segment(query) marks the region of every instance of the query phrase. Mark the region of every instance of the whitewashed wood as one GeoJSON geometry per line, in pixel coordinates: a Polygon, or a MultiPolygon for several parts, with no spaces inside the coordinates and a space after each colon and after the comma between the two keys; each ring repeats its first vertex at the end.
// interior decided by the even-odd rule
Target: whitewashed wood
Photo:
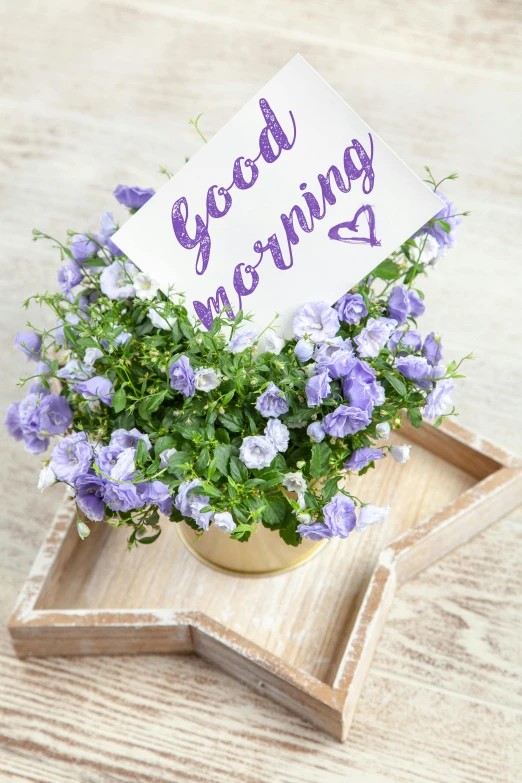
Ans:
{"type": "MultiPolygon", "coordinates": [[[[185,119],[205,110],[204,127],[212,134],[298,49],[417,171],[428,162],[438,174],[459,167],[462,179],[451,187],[461,206],[472,210],[456,248],[426,285],[428,309],[421,328],[443,329],[447,356],[453,359],[473,348],[478,356],[456,398],[463,422],[520,452],[519,403],[516,392],[522,383],[517,292],[521,286],[518,243],[520,191],[520,3],[488,0],[405,4],[371,0],[358,6],[327,0],[316,6],[289,0],[270,4],[227,2],[165,9],[160,2],[122,6],[106,2],[9,3],[0,4],[0,216],[2,408],[17,395],[11,383],[26,367],[24,359],[8,352],[12,332],[23,327],[26,316],[18,305],[29,291],[54,287],[56,262],[50,250],[29,240],[34,224],[62,237],[66,228],[94,227],[100,211],[113,206],[106,193],[117,181],[156,186],[162,179],[153,173],[161,162],[176,168],[199,144],[185,119]],[[372,89],[362,88],[358,74],[366,67],[372,89]]],[[[74,660],[23,664],[13,661],[8,645],[0,667],[0,708],[8,684],[17,708],[8,714],[9,752],[0,739],[0,766],[6,780],[89,781],[159,779],[290,781],[515,780],[522,764],[517,749],[516,714],[511,711],[512,675],[506,650],[516,656],[520,631],[512,621],[512,586],[491,609],[494,626],[484,625],[484,608],[496,586],[510,580],[520,514],[495,527],[401,589],[397,598],[416,615],[408,630],[411,654],[403,643],[386,657],[387,680],[370,676],[346,747],[331,745],[283,711],[196,660],[155,657],[133,661],[74,660]],[[128,714],[144,704],[155,719],[140,721],[139,742],[122,753],[106,752],[107,732],[120,735],[119,711],[114,709],[110,683],[120,675],[133,680],[126,688],[128,714]],[[439,588],[459,602],[470,579],[475,585],[465,638],[447,634],[447,615],[430,620],[439,588]],[[497,685],[474,663],[477,646],[489,649],[497,685]],[[87,687],[94,677],[97,721],[102,714],[102,730],[96,729],[87,687]],[[77,696],[56,701],[56,693],[75,680],[77,696]],[[391,662],[399,667],[401,689],[390,671],[391,662]],[[166,696],[155,686],[158,675],[167,684],[166,696]],[[184,671],[186,687],[171,691],[184,671]],[[270,760],[270,748],[277,739],[276,759],[270,760]],[[252,720],[252,730],[243,742],[240,737],[252,720]],[[450,574],[439,567],[455,563],[450,574]],[[84,720],[92,731],[80,733],[84,720]]],[[[0,615],[6,620],[62,493],[35,493],[35,460],[12,441],[2,441],[1,586],[0,615]]],[[[378,656],[400,617],[392,614],[378,656]]]]}
{"type": "Polygon", "coordinates": [[[360,695],[398,584],[410,579],[522,502],[522,461],[452,422],[440,429],[404,427],[418,442],[407,469],[390,460],[361,479],[348,478],[346,484],[355,495],[363,498],[368,491],[378,504],[393,496],[394,510],[384,525],[354,539],[348,549],[342,541],[332,542],[312,564],[262,581],[261,592],[257,580],[218,573],[192,557],[172,526],[164,520],[162,542],[151,551],[124,553],[122,531],[94,523],[86,543],[76,535],[74,506],[67,497],[51,528],[9,622],[17,655],[194,652],[343,741],[347,736],[360,695]],[[474,476],[458,467],[465,466],[474,476]]]}

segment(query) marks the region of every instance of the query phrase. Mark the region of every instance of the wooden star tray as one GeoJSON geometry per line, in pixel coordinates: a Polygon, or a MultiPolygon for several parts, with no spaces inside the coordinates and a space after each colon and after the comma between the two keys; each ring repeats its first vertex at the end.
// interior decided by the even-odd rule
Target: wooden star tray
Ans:
{"type": "Polygon", "coordinates": [[[317,557],[293,571],[257,580],[222,574],[202,564],[185,549],[173,524],[165,522],[163,534],[153,546],[126,551],[126,531],[95,523],[90,536],[82,543],[77,534],[71,501],[65,502],[58,512],[10,619],[10,631],[17,656],[136,654],[145,653],[196,653],[340,739],[345,739],[381,631],[397,588],[522,502],[522,461],[454,423],[448,421],[438,430],[424,423],[419,430],[404,427],[396,441],[414,443],[410,463],[400,466],[388,458],[363,477],[350,480],[351,492],[376,504],[393,506],[387,522],[360,533],[353,532],[348,540],[330,542],[317,557]]]}

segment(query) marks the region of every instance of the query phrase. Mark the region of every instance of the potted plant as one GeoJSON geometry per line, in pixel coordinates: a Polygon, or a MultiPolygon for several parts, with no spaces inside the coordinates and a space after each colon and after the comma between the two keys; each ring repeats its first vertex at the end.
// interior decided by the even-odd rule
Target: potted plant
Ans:
{"type": "MultiPolygon", "coordinates": [[[[62,262],[58,272],[59,292],[30,297],[25,304],[46,304],[56,315],[55,327],[16,335],[15,343],[30,359],[30,371],[20,384],[30,389],[23,401],[11,403],[4,421],[9,432],[33,454],[43,454],[53,441],[53,450],[44,462],[37,485],[42,490],[58,481],[66,484],[79,512],[77,527],[82,539],[89,534],[89,522],[129,528],[128,546],[151,544],[159,538],[166,517],[178,525],[185,543],[205,562],[236,572],[268,573],[294,566],[311,556],[331,537],[345,538],[384,520],[389,510],[353,496],[345,475],[365,473],[387,456],[403,464],[409,457],[409,446],[388,445],[389,432],[400,428],[403,415],[417,428],[425,416],[438,424],[454,411],[449,401],[461,364],[442,364],[442,344],[435,332],[422,337],[416,325],[426,306],[417,282],[453,244],[460,217],[427,169],[430,183],[447,206],[431,221],[336,303],[306,302],[294,316],[294,339],[284,341],[270,325],[258,335],[242,311],[231,321],[225,313],[215,318],[209,331],[189,317],[181,296],[172,290],[165,294],[123,254],[111,239],[117,227],[111,213],[103,213],[97,233],[71,234],[67,244],[55,241],[62,262]]],[[[153,190],[119,185],[113,195],[133,213],[153,195],[153,190]]],[[[34,240],[52,238],[35,229],[34,240]]]]}

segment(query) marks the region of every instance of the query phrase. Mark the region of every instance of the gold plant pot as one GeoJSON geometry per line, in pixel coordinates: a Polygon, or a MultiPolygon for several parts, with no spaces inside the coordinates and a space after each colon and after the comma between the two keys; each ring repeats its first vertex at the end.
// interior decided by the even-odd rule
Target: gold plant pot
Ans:
{"type": "Polygon", "coordinates": [[[317,554],[328,542],[324,540],[317,542],[305,540],[297,547],[289,546],[282,540],[277,531],[272,531],[259,524],[256,531],[252,533],[248,542],[240,542],[233,539],[213,526],[199,538],[194,530],[184,522],[176,523],[176,528],[184,545],[198,560],[219,571],[237,576],[252,577],[268,576],[286,572],[304,564],[317,554]]]}

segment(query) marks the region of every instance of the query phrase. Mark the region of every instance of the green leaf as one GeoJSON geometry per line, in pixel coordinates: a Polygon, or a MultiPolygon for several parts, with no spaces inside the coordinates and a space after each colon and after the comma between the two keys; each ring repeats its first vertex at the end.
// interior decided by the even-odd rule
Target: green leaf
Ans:
{"type": "Polygon", "coordinates": [[[234,389],[225,394],[221,401],[221,405],[224,407],[232,400],[235,394],[235,390],[234,389]]]}
{"type": "Polygon", "coordinates": [[[208,448],[203,448],[201,451],[195,464],[195,468],[197,475],[202,475],[207,467],[209,462],[209,452],[208,448]]]}
{"type": "Polygon", "coordinates": [[[394,262],[389,260],[385,260],[375,268],[372,272],[373,276],[386,281],[398,279],[401,275],[401,271],[399,266],[394,262]]]}
{"type": "Polygon", "coordinates": [[[396,376],[390,373],[384,373],[384,377],[390,384],[401,396],[405,396],[407,392],[407,389],[404,383],[396,376]]]}
{"type": "Polygon", "coordinates": [[[279,534],[281,538],[285,541],[285,543],[291,546],[297,546],[301,543],[301,538],[300,534],[296,530],[298,524],[299,524],[297,519],[294,519],[290,524],[283,528],[279,530],[279,534]]]}
{"type": "Polygon", "coordinates": [[[262,516],[263,525],[271,527],[279,527],[283,525],[286,519],[289,507],[287,501],[282,496],[278,495],[279,496],[265,496],[265,507],[262,516]]]}
{"type": "Polygon", "coordinates": [[[152,395],[141,401],[138,407],[139,414],[144,418],[148,418],[152,412],[154,412],[162,403],[165,397],[169,393],[167,389],[152,395]]]}
{"type": "Polygon", "coordinates": [[[186,464],[192,464],[192,455],[188,452],[182,451],[178,451],[169,458],[167,465],[168,472],[172,472],[176,473],[179,468],[186,464]]]}
{"type": "Polygon", "coordinates": [[[135,537],[135,540],[140,544],[151,544],[155,542],[159,537],[161,534],[161,528],[159,528],[157,532],[154,535],[148,536],[142,538],[138,537],[135,537]]]}
{"type": "Polygon", "coordinates": [[[124,388],[119,388],[114,394],[112,398],[112,405],[116,413],[120,412],[126,407],[127,401],[127,396],[124,388]]]}
{"type": "Polygon", "coordinates": [[[338,483],[341,476],[336,476],[329,479],[325,484],[322,490],[322,501],[326,502],[330,501],[334,495],[338,492],[338,483]]]}
{"type": "Polygon", "coordinates": [[[214,453],[214,458],[216,465],[218,469],[223,475],[227,475],[228,462],[232,451],[232,445],[219,443],[215,448],[214,453]]]}
{"type": "Polygon", "coordinates": [[[310,473],[313,478],[319,479],[327,475],[329,471],[329,459],[332,453],[330,447],[324,442],[312,445],[312,454],[310,464],[310,473]]]}
{"type": "Polygon", "coordinates": [[[230,459],[230,474],[234,481],[240,484],[248,480],[248,471],[245,465],[236,457],[232,456],[230,459]]]}
{"type": "Polygon", "coordinates": [[[203,481],[200,487],[196,487],[195,490],[196,494],[201,494],[202,491],[207,495],[211,497],[220,497],[221,495],[220,491],[218,490],[211,484],[209,482],[203,481]]]}
{"type": "Polygon", "coordinates": [[[264,483],[263,485],[264,489],[274,486],[281,485],[285,475],[283,472],[275,470],[264,470],[260,473],[260,477],[264,483]]]}
{"type": "Polygon", "coordinates": [[[450,233],[451,231],[451,225],[446,220],[440,219],[436,219],[435,221],[446,233],[450,233]]]}
{"type": "Polygon", "coordinates": [[[220,422],[229,430],[232,432],[241,432],[242,427],[242,423],[240,418],[233,414],[220,414],[219,417],[220,422]]]}
{"type": "Polygon", "coordinates": [[[407,414],[408,418],[411,423],[415,428],[420,428],[422,421],[422,414],[419,408],[414,408],[408,410],[407,414]]]}
{"type": "Polygon", "coordinates": [[[175,440],[172,436],[168,435],[164,435],[159,437],[156,441],[154,448],[155,457],[159,457],[162,452],[175,446],[176,444],[175,440]]]}
{"type": "Polygon", "coordinates": [[[138,465],[142,465],[145,461],[147,459],[148,453],[147,447],[143,439],[139,439],[137,445],[136,461],[138,465]]]}

